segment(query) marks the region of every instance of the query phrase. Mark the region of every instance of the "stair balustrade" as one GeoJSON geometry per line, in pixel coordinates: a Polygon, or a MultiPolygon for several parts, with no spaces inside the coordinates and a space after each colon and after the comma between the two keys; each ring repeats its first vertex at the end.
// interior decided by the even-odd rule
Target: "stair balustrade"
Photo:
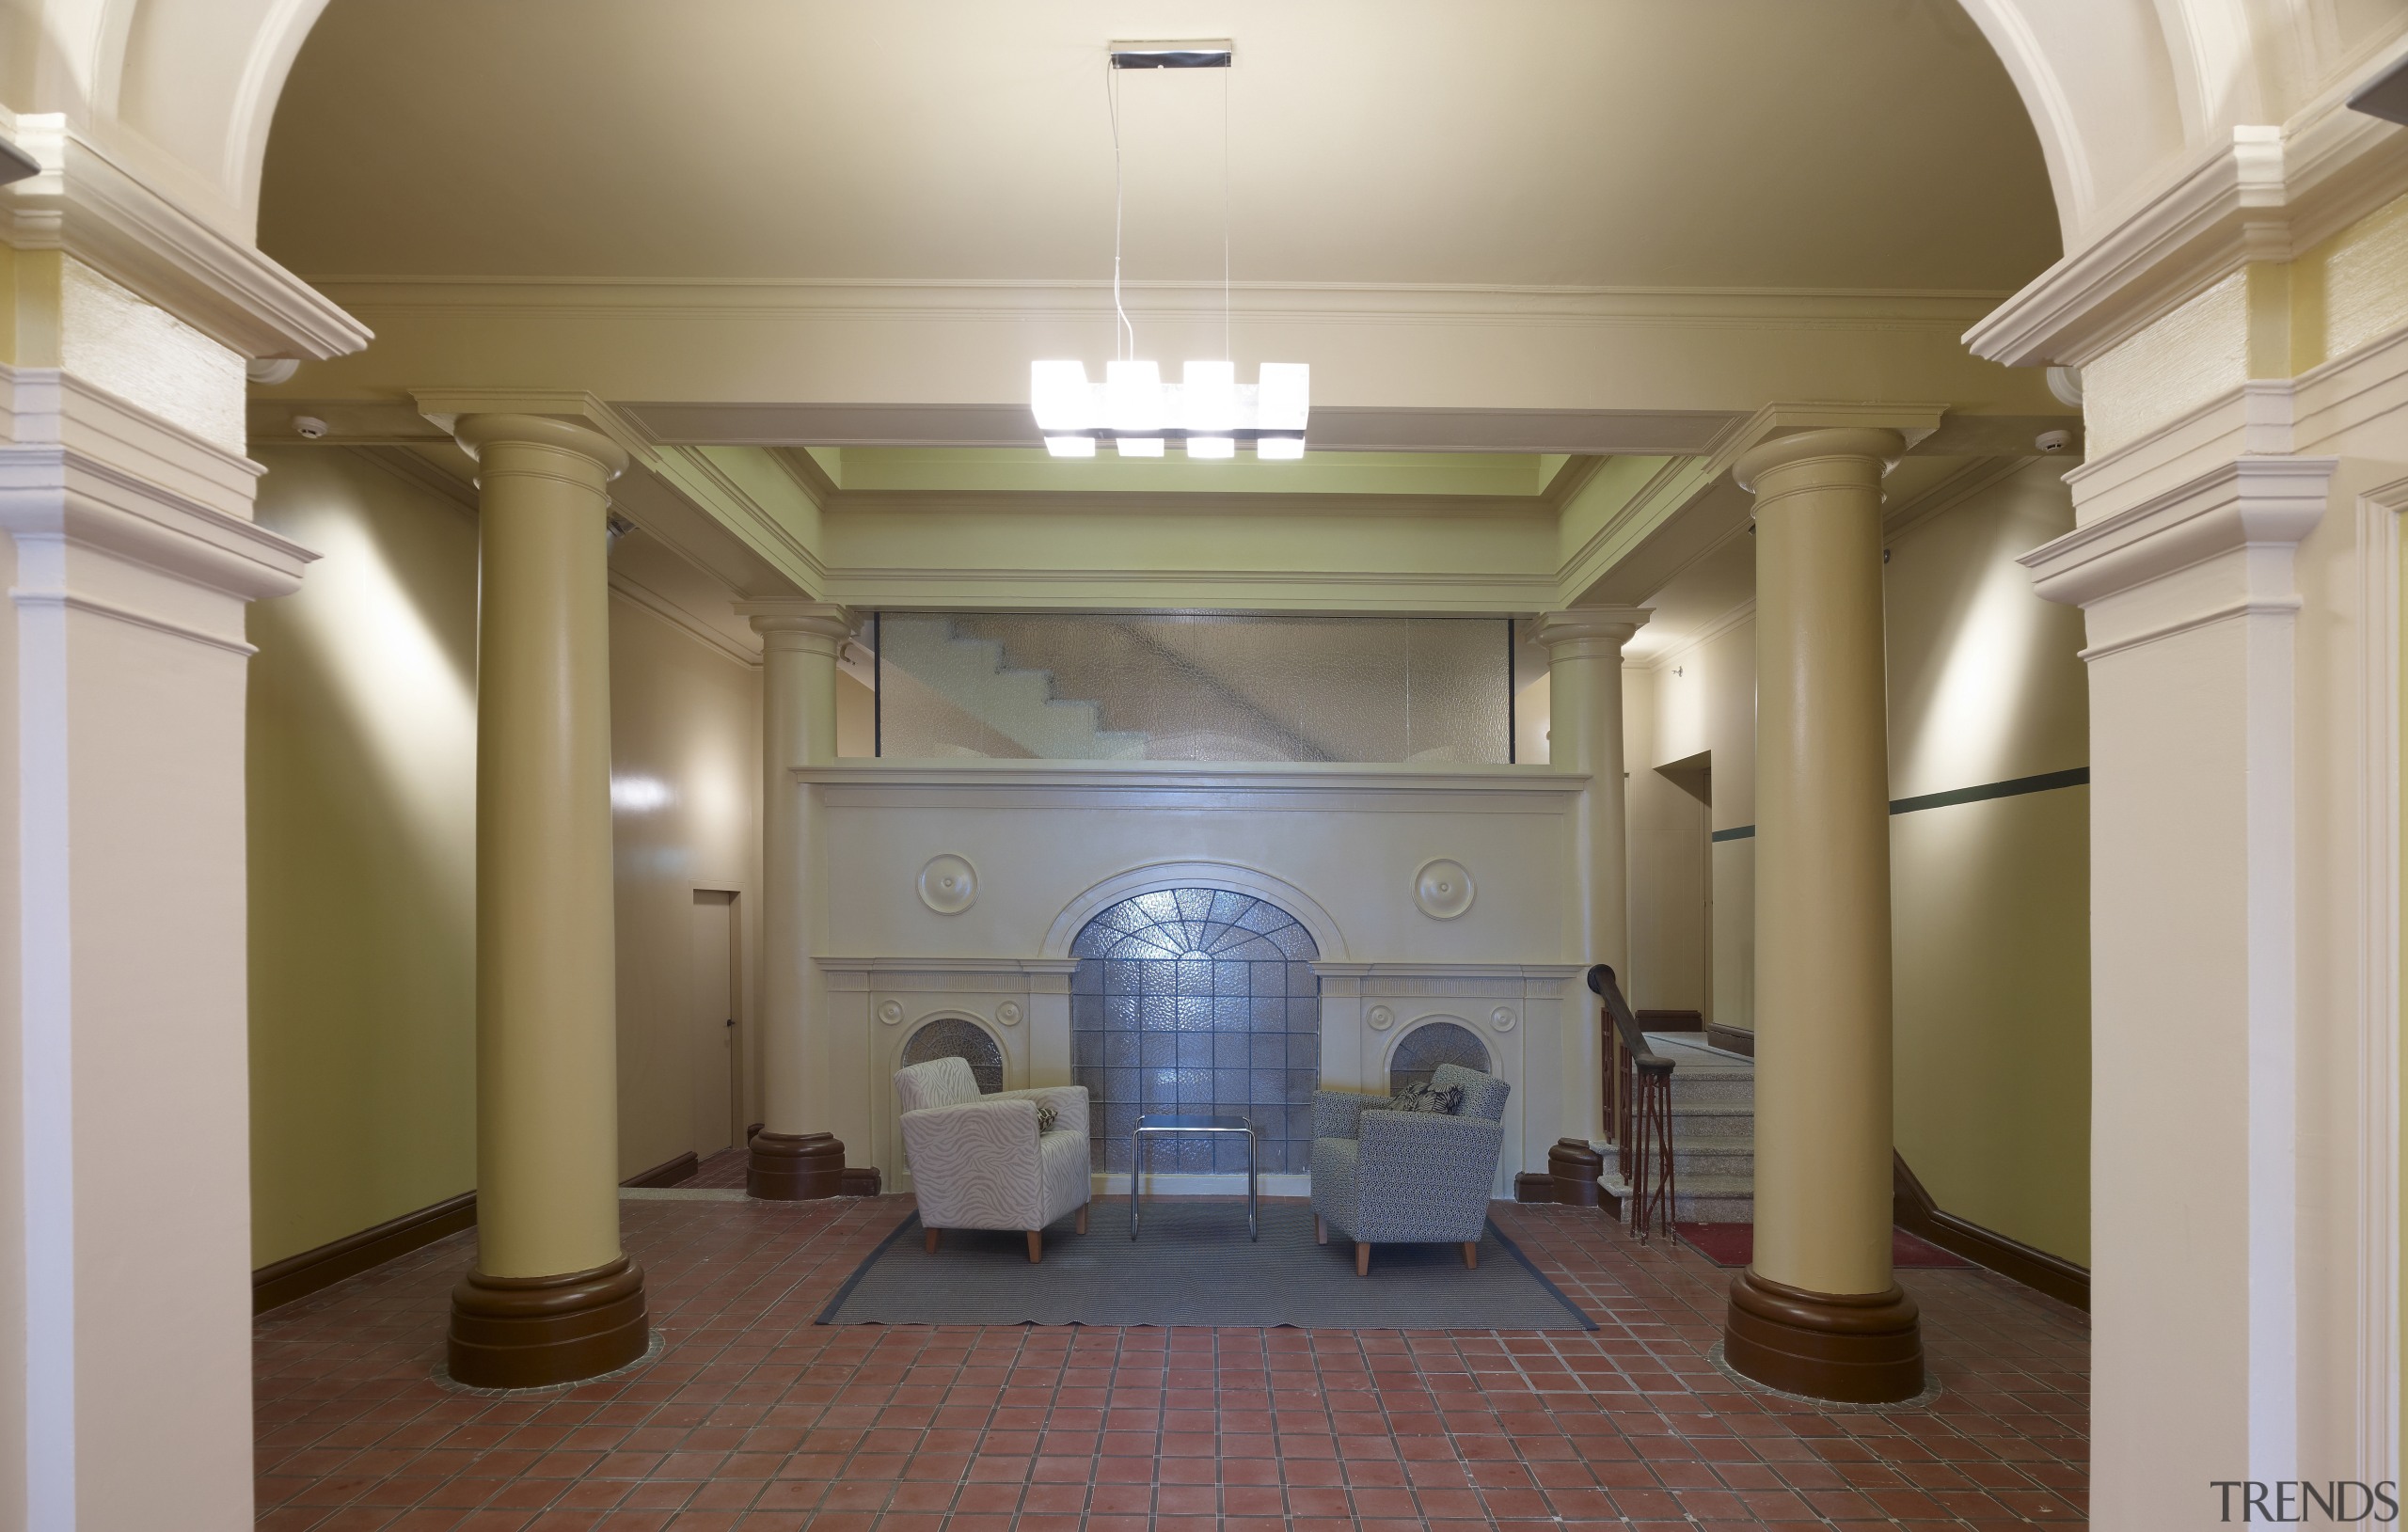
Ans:
{"type": "Polygon", "coordinates": [[[1604,1088],[1608,1103],[1607,1120],[1623,1181],[1629,1187],[1631,1225],[1643,1244],[1654,1227],[1670,1236],[1673,1221],[1676,1174],[1672,1138],[1671,1090],[1674,1063],[1652,1050],[1608,965],[1597,964],[1588,970],[1587,986],[1599,997],[1607,1056],[1604,1088]]]}

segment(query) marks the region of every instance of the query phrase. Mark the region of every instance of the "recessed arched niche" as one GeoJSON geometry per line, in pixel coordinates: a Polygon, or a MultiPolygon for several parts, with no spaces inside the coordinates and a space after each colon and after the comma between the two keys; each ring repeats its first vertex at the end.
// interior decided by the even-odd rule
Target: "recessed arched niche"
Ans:
{"type": "Polygon", "coordinates": [[[1427,1084],[1439,1066],[1450,1063],[1484,1073],[1495,1073],[1486,1045],[1470,1027],[1452,1020],[1432,1020],[1414,1027],[1400,1039],[1389,1060],[1388,1089],[1392,1096],[1414,1084],[1427,1084]]]}
{"type": "Polygon", "coordinates": [[[901,1052],[900,1065],[909,1066],[949,1057],[961,1057],[969,1064],[982,1094],[993,1094],[1004,1089],[1005,1065],[1002,1049],[991,1034],[975,1022],[959,1017],[939,1017],[924,1022],[910,1034],[901,1052]]]}

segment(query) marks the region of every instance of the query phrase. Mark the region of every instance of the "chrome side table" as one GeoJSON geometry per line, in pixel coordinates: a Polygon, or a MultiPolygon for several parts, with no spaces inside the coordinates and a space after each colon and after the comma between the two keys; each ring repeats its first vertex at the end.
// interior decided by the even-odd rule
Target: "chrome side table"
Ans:
{"type": "Polygon", "coordinates": [[[1143,1178],[1146,1168],[1147,1141],[1149,1137],[1176,1134],[1213,1134],[1241,1133],[1245,1136],[1247,1154],[1247,1216],[1250,1240],[1259,1240],[1257,1152],[1259,1132],[1249,1119],[1243,1116],[1175,1113],[1140,1115],[1132,1133],[1131,1239],[1138,1238],[1143,1178]]]}

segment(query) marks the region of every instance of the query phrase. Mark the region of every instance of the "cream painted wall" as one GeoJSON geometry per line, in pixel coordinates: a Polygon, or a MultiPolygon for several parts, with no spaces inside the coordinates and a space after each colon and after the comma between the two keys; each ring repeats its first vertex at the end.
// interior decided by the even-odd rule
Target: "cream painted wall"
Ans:
{"type": "MultiPolygon", "coordinates": [[[[475,1182],[473,863],[477,527],[472,510],[356,453],[320,449],[264,449],[261,519],[324,555],[298,594],[251,608],[252,685],[249,722],[253,1259],[263,1265],[470,1189],[475,1182]]],[[[757,849],[759,672],[616,591],[610,603],[621,1088],[620,1176],[649,1168],[696,1146],[690,934],[695,889],[735,892],[740,943],[752,947],[757,849]]]]}
{"type": "Polygon", "coordinates": [[[250,608],[251,675],[248,714],[252,1244],[261,1266],[468,1190],[475,1182],[473,862],[477,527],[469,510],[351,452],[270,448],[257,510],[261,522],[323,555],[297,593],[250,608]]]}
{"type": "MultiPolygon", "coordinates": [[[[2079,787],[1892,816],[1896,1145],[1941,1208],[2044,1250],[2087,1263],[2089,1205],[2086,791],[2079,787]]],[[[2079,614],[2039,599],[2016,558],[2073,526],[2064,462],[2041,459],[1892,534],[1887,579],[1892,798],[1907,798],[2085,765],[2087,702],[2079,614]]],[[[1711,828],[1723,831],[1753,825],[1754,624],[1743,606],[1719,632],[1630,672],[1624,713],[1631,755],[1633,945],[1637,1004],[1688,1008],[1703,924],[1688,848],[1699,812],[1695,798],[1654,768],[1703,756],[1712,766],[1711,828]]],[[[1709,1019],[1724,1026],[1752,1025],[1753,839],[1746,836],[1712,843],[1709,1019]]]]}
{"type": "MultiPolygon", "coordinates": [[[[2088,789],[2074,787],[1892,816],[1895,1143],[1940,1208],[2077,1263],[2089,1264],[2088,789]]],[[[2087,690],[2079,612],[2039,599],[2016,558],[2073,527],[2063,461],[2041,459],[1970,499],[1908,528],[1891,541],[1887,598],[1893,799],[2078,767],[2087,763],[2087,690]]]]}
{"type": "MultiPolygon", "coordinates": [[[[735,892],[738,940],[749,955],[757,937],[760,766],[760,669],[735,660],[616,592],[610,605],[613,829],[617,888],[620,1174],[624,1177],[657,1165],[705,1143],[694,1081],[704,1043],[694,1035],[693,895],[698,889],[735,892]]],[[[748,1057],[758,1054],[749,993],[739,997],[739,1029],[748,1057]]],[[[742,1084],[748,1123],[759,1120],[757,1070],[747,1066],[742,1084]]],[[[748,957],[740,967],[749,986],[754,965],[748,957]]]]}

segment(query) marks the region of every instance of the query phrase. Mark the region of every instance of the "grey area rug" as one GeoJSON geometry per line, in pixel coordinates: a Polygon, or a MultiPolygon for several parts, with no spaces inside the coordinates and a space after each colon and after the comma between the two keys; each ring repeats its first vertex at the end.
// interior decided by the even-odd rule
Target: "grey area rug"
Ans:
{"type": "Polygon", "coordinates": [[[1465,1269],[1456,1245],[1376,1245],[1369,1277],[1355,1276],[1352,1242],[1334,1233],[1326,1247],[1314,1242],[1310,1209],[1303,1205],[1263,1205],[1259,1241],[1248,1241],[1242,1202],[1167,1200],[1147,1204],[1140,1239],[1129,1239],[1125,1203],[1092,1207],[1088,1234],[1077,1236],[1067,1219],[1046,1233],[1043,1262],[1028,1262],[1023,1234],[947,1230],[938,1254],[927,1255],[916,1213],[869,1256],[820,1315],[820,1324],[1052,1324],[1563,1331],[1597,1328],[1491,1224],[1483,1234],[1478,1269],[1465,1269]]]}

